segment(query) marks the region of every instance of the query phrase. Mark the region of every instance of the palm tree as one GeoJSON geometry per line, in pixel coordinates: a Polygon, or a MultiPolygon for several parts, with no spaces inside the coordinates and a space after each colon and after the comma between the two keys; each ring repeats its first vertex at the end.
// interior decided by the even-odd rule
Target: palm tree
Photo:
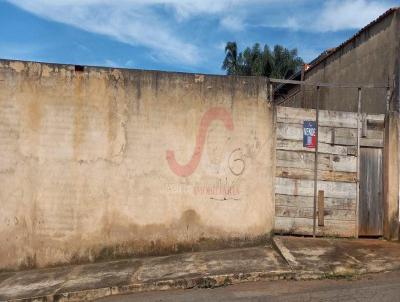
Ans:
{"type": "Polygon", "coordinates": [[[236,75],[240,73],[239,69],[240,63],[239,65],[239,61],[236,42],[227,42],[226,46],[225,47],[225,58],[223,62],[222,68],[226,71],[228,75],[236,75]]]}

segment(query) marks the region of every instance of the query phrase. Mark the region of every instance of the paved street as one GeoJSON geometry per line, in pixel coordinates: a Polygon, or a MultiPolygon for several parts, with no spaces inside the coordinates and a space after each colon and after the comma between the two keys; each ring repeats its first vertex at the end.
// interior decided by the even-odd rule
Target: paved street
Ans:
{"type": "Polygon", "coordinates": [[[221,288],[163,291],[134,294],[125,296],[116,296],[102,299],[97,301],[107,302],[126,301],[166,302],[193,301],[248,301],[295,302],[316,301],[320,302],[339,301],[369,301],[373,302],[400,301],[400,272],[392,272],[373,275],[369,275],[357,280],[327,280],[305,281],[277,281],[246,283],[221,288]]]}

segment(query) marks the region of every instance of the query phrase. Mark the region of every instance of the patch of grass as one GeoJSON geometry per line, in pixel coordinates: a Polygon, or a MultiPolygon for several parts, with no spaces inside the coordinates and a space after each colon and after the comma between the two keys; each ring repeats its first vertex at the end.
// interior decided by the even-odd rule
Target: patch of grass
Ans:
{"type": "Polygon", "coordinates": [[[198,280],[197,285],[198,288],[212,288],[216,287],[217,281],[215,279],[209,278],[200,278],[202,279],[198,280]]]}
{"type": "Polygon", "coordinates": [[[358,275],[355,273],[330,273],[332,274],[325,273],[324,275],[320,277],[320,279],[337,280],[354,280],[358,275]]]}

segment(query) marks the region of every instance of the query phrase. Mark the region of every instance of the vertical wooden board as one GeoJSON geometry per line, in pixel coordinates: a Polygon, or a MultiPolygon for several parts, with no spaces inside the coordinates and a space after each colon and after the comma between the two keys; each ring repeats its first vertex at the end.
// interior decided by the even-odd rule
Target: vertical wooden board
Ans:
{"type": "Polygon", "coordinates": [[[324,192],[323,190],[319,190],[318,193],[318,226],[324,226],[324,217],[325,213],[324,206],[324,192]]]}
{"type": "Polygon", "coordinates": [[[360,189],[359,212],[359,236],[381,236],[383,233],[383,182],[382,149],[376,148],[361,148],[360,153],[360,189]]]}

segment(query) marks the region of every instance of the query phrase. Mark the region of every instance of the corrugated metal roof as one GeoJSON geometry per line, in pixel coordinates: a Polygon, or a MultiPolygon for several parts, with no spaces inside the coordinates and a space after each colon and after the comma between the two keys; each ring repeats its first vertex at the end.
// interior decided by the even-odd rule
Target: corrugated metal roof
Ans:
{"type": "Polygon", "coordinates": [[[360,30],[354,35],[349,39],[344,42],[338,46],[334,48],[329,49],[320,54],[317,58],[310,62],[310,68],[305,72],[308,72],[318,65],[319,64],[334,54],[338,51],[342,49],[347,45],[352,42],[362,34],[373,26],[381,21],[393,13],[400,10],[400,7],[395,7],[388,10],[383,14],[378,17],[378,18],[371,22],[360,30]]]}

